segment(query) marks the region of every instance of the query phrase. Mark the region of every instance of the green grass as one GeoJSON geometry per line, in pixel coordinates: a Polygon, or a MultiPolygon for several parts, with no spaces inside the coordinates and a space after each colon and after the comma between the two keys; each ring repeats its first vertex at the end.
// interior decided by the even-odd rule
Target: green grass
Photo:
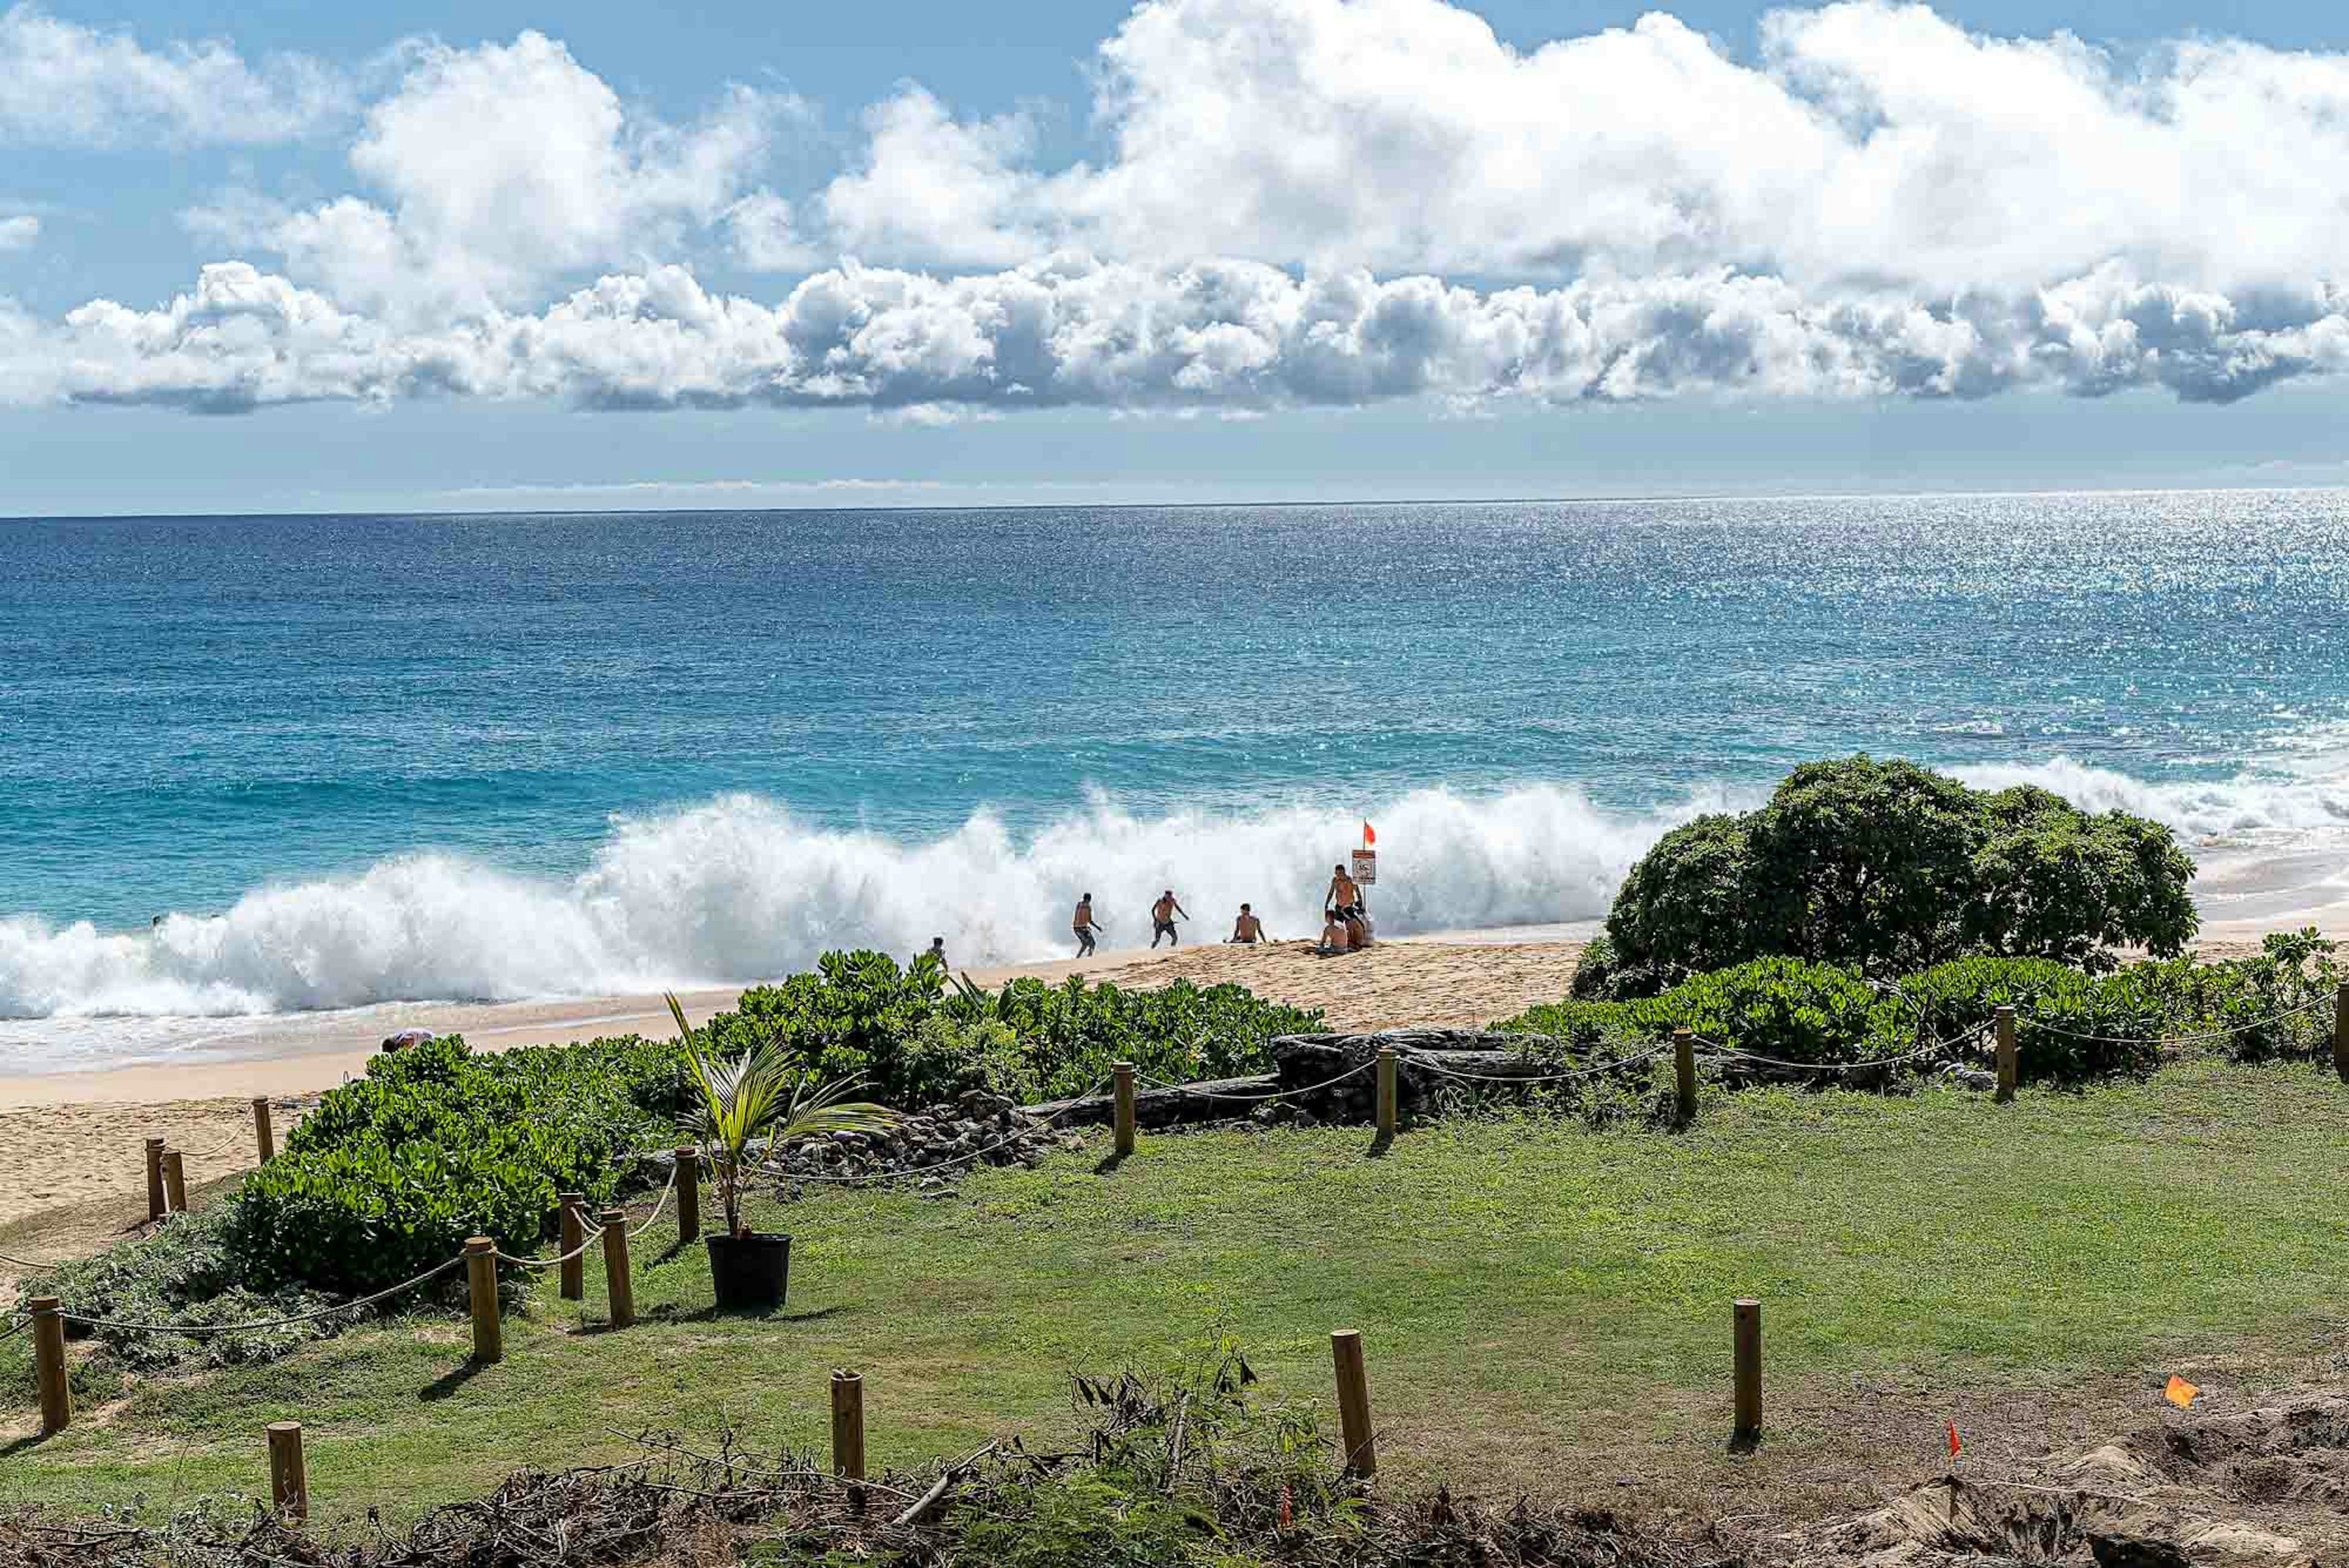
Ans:
{"type": "MultiPolygon", "coordinates": [[[[1122,1168],[1096,1172],[1100,1146],[1031,1171],[987,1171],[944,1200],[877,1191],[834,1194],[759,1218],[795,1232],[792,1303],[777,1320],[712,1318],[703,1254],[659,1255],[675,1231],[665,1217],[639,1245],[636,1328],[604,1333],[600,1261],[592,1253],[585,1308],[557,1302],[551,1279],[507,1324],[505,1361],[471,1370],[462,1320],[423,1316],[367,1327],[279,1362],[137,1386],[49,1442],[0,1443],[0,1502],[168,1502],[262,1485],[264,1423],[304,1421],[321,1502],[405,1515],[531,1465],[555,1467],[626,1455],[634,1432],[667,1428],[701,1445],[730,1424],[754,1444],[822,1446],[829,1367],[863,1369],[873,1462],[910,1463],[1015,1428],[1045,1444],[1074,1428],[1064,1374],[1164,1362],[1223,1327],[1239,1338],[1273,1396],[1330,1407],[1327,1332],[1362,1329],[1388,1470],[1408,1482],[1473,1477],[1483,1490],[1560,1485],[1562,1455],[1601,1456],[1609,1465],[1723,1466],[1732,1297],[1764,1300],[1772,1455],[1836,1445],[1833,1390],[1893,1374],[1936,1388],[2030,1389],[2147,1367],[2168,1354],[2251,1353],[2340,1315],[2349,1296],[2349,1090],[2315,1067],[2193,1064],[2137,1085],[2026,1096],[2008,1108],[1968,1094],[1712,1096],[1693,1133],[1593,1133],[1545,1122],[1459,1120],[1407,1132],[1384,1158],[1368,1158],[1360,1130],[1149,1137],[1122,1168]]],[[[0,1346],[10,1436],[32,1429],[23,1335],[0,1346]]]]}

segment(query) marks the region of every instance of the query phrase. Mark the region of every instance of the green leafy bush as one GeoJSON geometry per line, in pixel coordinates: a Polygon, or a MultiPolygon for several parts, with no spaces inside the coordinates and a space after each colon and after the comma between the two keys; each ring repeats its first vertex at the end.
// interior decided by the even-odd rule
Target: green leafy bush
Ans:
{"type": "Polygon", "coordinates": [[[1852,969],[1776,956],[1691,977],[1661,995],[1621,1002],[1578,1000],[1537,1007],[1494,1027],[1506,1032],[1547,1035],[1561,1042],[1560,1055],[1572,1059],[1663,1042],[1682,1027],[1704,1040],[1773,1060],[1807,1064],[1853,1064],[1908,1054],[1932,1042],[1954,1046],[1972,1041],[2002,1003],[2018,1009],[2018,1074],[2023,1080],[2065,1083],[2150,1071],[2160,1060],[2159,1042],[2187,1006],[2170,981],[2173,966],[2147,963],[2100,977],[2048,960],[1976,958],[1953,961],[1892,982],[1873,982],[1852,969]]]}
{"type": "MultiPolygon", "coordinates": [[[[189,1214],[92,1257],[61,1265],[21,1282],[22,1295],[57,1295],[77,1314],[127,1324],[175,1324],[193,1326],[260,1322],[299,1316],[333,1303],[327,1296],[286,1283],[264,1291],[251,1288],[227,1234],[230,1210],[218,1207],[189,1214]]],[[[106,1346],[103,1360],[76,1365],[94,1379],[112,1371],[151,1371],[191,1361],[214,1367],[273,1360],[349,1324],[347,1318],[289,1324],[242,1333],[189,1336],[68,1324],[73,1337],[95,1337],[106,1346]]]]}
{"type": "Polygon", "coordinates": [[[1665,836],[1628,874],[1607,919],[1607,947],[1587,957],[1575,993],[1588,998],[1654,995],[1684,978],[1774,953],[1848,966],[1870,975],[1894,975],[1971,954],[2040,958],[2111,969],[2114,947],[2137,944],[2161,957],[2179,953],[2199,925],[2187,888],[2194,869],[2166,827],[2116,811],[2090,815],[2045,790],[2023,787],[1986,794],[1914,763],[1858,756],[1797,766],[1758,812],[1704,816],[1665,836]]]}
{"type": "Polygon", "coordinates": [[[861,1077],[874,1098],[902,1107],[932,1104],[978,1087],[1028,1100],[1081,1093],[1107,1074],[1112,1062],[1129,1059],[1154,1076],[1192,1078],[1257,1071],[1270,1065],[1270,1038],[1320,1028],[1320,1013],[1267,1002],[1237,984],[1201,988],[1181,980],[1157,992],[1131,992],[1074,977],[1057,986],[1034,979],[1018,979],[991,992],[959,981],[949,991],[936,967],[923,961],[905,971],[885,953],[824,954],[816,971],[743,992],[736,1008],[709,1024],[715,1049],[735,1053],[768,1039],[781,1043],[818,1078],[861,1077]]]}
{"type": "Polygon", "coordinates": [[[476,1055],[456,1036],[374,1057],[365,1077],[330,1092],[288,1138],[281,1156],[252,1176],[228,1210],[223,1239],[243,1278],[360,1294],[398,1282],[454,1255],[470,1235],[491,1236],[510,1251],[533,1251],[563,1189],[585,1191],[595,1202],[610,1199],[620,1175],[616,1157],[669,1137],[681,1102],[675,1047],[632,1037],[476,1055]]]}

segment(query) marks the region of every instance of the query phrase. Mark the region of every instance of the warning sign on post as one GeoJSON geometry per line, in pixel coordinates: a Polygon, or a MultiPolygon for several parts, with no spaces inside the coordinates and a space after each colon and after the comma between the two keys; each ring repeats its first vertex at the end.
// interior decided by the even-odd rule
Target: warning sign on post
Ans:
{"type": "Polygon", "coordinates": [[[1351,877],[1357,884],[1366,886],[1376,885],[1376,851],[1369,848],[1360,848],[1351,852],[1351,877]]]}

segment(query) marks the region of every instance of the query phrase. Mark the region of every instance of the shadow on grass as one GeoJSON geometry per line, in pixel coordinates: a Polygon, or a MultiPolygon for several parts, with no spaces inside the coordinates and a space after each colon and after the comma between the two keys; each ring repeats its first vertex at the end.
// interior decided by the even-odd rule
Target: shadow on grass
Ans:
{"type": "Polygon", "coordinates": [[[1092,1173],[1099,1176],[1113,1175],[1131,1157],[1112,1152],[1095,1164],[1092,1173]]]}
{"type": "Polygon", "coordinates": [[[843,1314],[848,1310],[838,1304],[809,1309],[764,1311],[757,1309],[721,1308],[713,1304],[688,1311],[670,1303],[652,1309],[642,1317],[667,1323],[691,1323],[733,1321],[791,1324],[817,1322],[843,1314]]]}
{"type": "Polygon", "coordinates": [[[424,1402],[435,1402],[449,1398],[481,1372],[487,1365],[468,1357],[455,1367],[419,1390],[419,1400],[424,1402]]]}
{"type": "Polygon", "coordinates": [[[1395,1141],[1395,1134],[1381,1132],[1375,1135],[1366,1152],[1366,1158],[1381,1158],[1391,1152],[1395,1141]]]}

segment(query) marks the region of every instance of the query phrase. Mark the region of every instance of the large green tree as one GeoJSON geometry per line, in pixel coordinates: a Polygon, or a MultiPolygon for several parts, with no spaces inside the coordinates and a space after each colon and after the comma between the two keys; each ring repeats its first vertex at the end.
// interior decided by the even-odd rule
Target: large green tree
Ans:
{"type": "Polygon", "coordinates": [[[2027,785],[1992,794],[1906,761],[1878,761],[1864,755],[1797,766],[1757,812],[1704,816],[1665,836],[1630,872],[1575,988],[1581,994],[1651,994],[1689,975],[1775,953],[1851,966],[1871,975],[1906,972],[1974,952],[2101,965],[2116,946],[2141,946],[2165,958],[2181,950],[2199,925],[2188,890],[2194,868],[2167,827],[2118,811],[2087,814],[2053,793],[2027,785]]]}

